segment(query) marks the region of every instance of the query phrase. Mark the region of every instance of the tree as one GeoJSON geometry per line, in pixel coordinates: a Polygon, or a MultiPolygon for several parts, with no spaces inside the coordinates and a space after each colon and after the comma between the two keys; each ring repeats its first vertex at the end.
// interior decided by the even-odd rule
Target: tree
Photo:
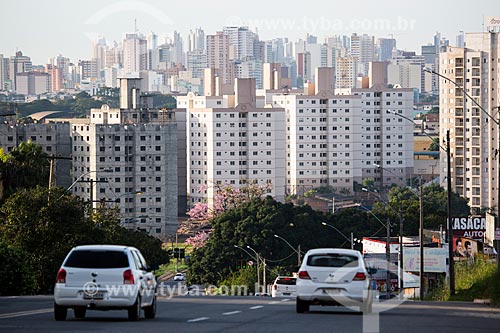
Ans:
{"type": "Polygon", "coordinates": [[[188,271],[188,277],[191,283],[217,283],[228,277],[237,270],[237,262],[243,260],[247,261],[251,258],[240,249],[234,247],[234,244],[244,249],[248,245],[255,249],[262,257],[266,258],[269,267],[275,266],[288,267],[288,272],[297,271],[297,253],[281,240],[273,236],[276,234],[284,238],[294,247],[300,244],[302,252],[312,248],[327,247],[351,247],[345,240],[332,230],[325,229],[321,222],[325,221],[338,225],[340,230],[347,232],[354,232],[359,236],[368,234],[373,235],[380,229],[378,223],[371,218],[364,212],[356,209],[344,210],[334,215],[321,213],[313,210],[307,205],[297,206],[277,202],[269,196],[263,199],[256,198],[231,209],[227,210],[211,221],[213,228],[211,236],[204,246],[194,250],[191,256],[188,271]]]}
{"type": "Polygon", "coordinates": [[[38,185],[48,184],[49,174],[49,168],[48,155],[42,150],[41,146],[37,145],[30,141],[25,142],[21,142],[18,147],[14,148],[10,154],[6,154],[0,151],[0,181],[2,184],[3,194],[0,198],[6,197],[20,188],[32,188],[38,185]]]}
{"type": "MultiPolygon", "coordinates": [[[[161,241],[143,232],[128,230],[120,226],[116,209],[101,205],[95,211],[77,196],[67,193],[65,189],[59,187],[53,188],[49,193],[48,188],[38,186],[34,188],[19,190],[11,195],[0,208],[0,240],[14,249],[18,249],[29,254],[29,272],[37,282],[37,288],[34,292],[48,292],[52,289],[57,271],[67,254],[74,246],[89,244],[115,244],[138,247],[150,265],[155,267],[168,261],[167,253],[161,247],[161,241]]],[[[23,267],[24,263],[20,261],[19,270],[23,267]]]]}
{"type": "Polygon", "coordinates": [[[430,142],[429,150],[432,151],[438,151],[440,150],[439,139],[439,138],[435,137],[437,138],[433,138],[431,144],[430,142]]]}
{"type": "MultiPolygon", "coordinates": [[[[420,192],[406,187],[399,187],[395,186],[388,192],[387,201],[390,208],[384,203],[380,202],[374,206],[374,212],[381,217],[387,217],[396,222],[400,222],[400,215],[404,220],[404,233],[407,235],[417,235],[419,230],[419,218],[420,200],[419,198],[420,192]]],[[[423,193],[424,229],[430,229],[437,230],[441,227],[446,228],[447,214],[447,193],[445,189],[438,184],[432,184],[423,187],[423,193]]],[[[463,217],[470,215],[470,209],[466,200],[453,192],[452,197],[453,217],[463,217]]]]}

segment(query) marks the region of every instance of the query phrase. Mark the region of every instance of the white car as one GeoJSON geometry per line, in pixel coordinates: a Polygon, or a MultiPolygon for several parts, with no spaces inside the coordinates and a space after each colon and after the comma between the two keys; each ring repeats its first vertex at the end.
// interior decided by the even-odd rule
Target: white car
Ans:
{"type": "Polygon", "coordinates": [[[359,251],[346,249],[328,248],[309,250],[305,255],[299,271],[296,286],[296,312],[301,313],[309,311],[310,305],[329,305],[352,306],[359,306],[361,311],[365,313],[371,312],[373,299],[372,287],[370,281],[369,274],[366,268],[363,257],[359,251]]]}
{"type": "Polygon", "coordinates": [[[175,281],[184,281],[185,279],[185,277],[183,273],[176,273],[173,279],[175,281]]]}
{"type": "Polygon", "coordinates": [[[138,249],[132,247],[112,245],[87,245],[73,248],[66,257],[57,275],[54,291],[54,314],[55,320],[66,320],[68,307],[73,309],[75,318],[84,318],[86,313],[87,309],[96,310],[128,310],[128,320],[138,320],[143,309],[145,318],[150,319],[154,318],[156,313],[156,292],[157,284],[154,276],[150,271],[143,256],[138,249]]]}
{"type": "Polygon", "coordinates": [[[271,296],[274,297],[282,297],[286,296],[295,297],[296,295],[296,280],[298,280],[294,277],[280,276],[278,276],[275,280],[272,287],[271,296]]]}

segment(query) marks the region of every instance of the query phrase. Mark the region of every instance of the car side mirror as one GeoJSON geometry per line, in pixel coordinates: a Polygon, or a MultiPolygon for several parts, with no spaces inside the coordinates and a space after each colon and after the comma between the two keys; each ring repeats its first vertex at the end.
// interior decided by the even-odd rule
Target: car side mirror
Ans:
{"type": "Polygon", "coordinates": [[[377,269],[372,267],[368,267],[367,270],[368,274],[371,275],[375,274],[377,271],[377,269]]]}

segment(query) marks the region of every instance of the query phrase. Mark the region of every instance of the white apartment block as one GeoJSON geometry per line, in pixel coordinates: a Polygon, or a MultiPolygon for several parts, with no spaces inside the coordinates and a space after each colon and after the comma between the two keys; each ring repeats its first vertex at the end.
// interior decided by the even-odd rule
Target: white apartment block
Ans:
{"type": "Polygon", "coordinates": [[[106,104],[100,109],[91,109],[89,119],[73,119],[71,125],[71,135],[73,143],[73,181],[80,180],[85,182],[77,182],[73,188],[73,193],[93,202],[94,208],[100,200],[118,206],[122,217],[121,224],[126,227],[145,231],[156,237],[163,238],[168,234],[175,233],[178,225],[177,218],[180,207],[185,206],[185,192],[184,147],[185,141],[183,112],[178,113],[165,110],[138,109],[139,102],[135,102],[140,93],[135,86],[138,80],[121,79],[121,109],[110,109],[106,104]]]}
{"type": "Polygon", "coordinates": [[[187,96],[178,96],[177,107],[186,109],[187,143],[187,187],[191,205],[201,201],[213,205],[218,190],[222,187],[228,186],[239,188],[248,184],[254,184],[270,187],[269,195],[280,201],[284,201],[285,179],[285,114],[283,108],[264,105],[264,99],[255,97],[255,79],[235,79],[234,95],[196,96],[190,92],[187,96]]]}
{"type": "Polygon", "coordinates": [[[127,74],[136,73],[142,70],[147,70],[147,41],[142,35],[134,34],[127,34],[123,42],[123,74],[127,74]]]}
{"type": "Polygon", "coordinates": [[[398,64],[389,63],[387,66],[387,84],[398,85],[404,88],[412,88],[416,89],[420,92],[422,92],[422,66],[419,64],[402,63],[398,64]]]}
{"type": "Polygon", "coordinates": [[[351,193],[355,182],[361,184],[364,178],[373,178],[378,186],[397,184],[404,185],[406,179],[413,173],[413,124],[389,112],[394,111],[406,117],[411,117],[413,108],[413,93],[411,89],[389,89],[379,85],[368,89],[352,89],[351,93],[346,95],[334,95],[333,81],[328,79],[333,75],[333,69],[325,68],[316,73],[318,79],[314,92],[308,93],[307,89],[301,94],[286,94],[278,93],[271,96],[273,105],[285,108],[287,129],[286,133],[287,155],[287,194],[302,194],[309,190],[323,186],[330,186],[340,190],[345,189],[351,193]]]}
{"type": "Polygon", "coordinates": [[[356,58],[352,56],[347,56],[345,57],[339,57],[336,59],[335,76],[336,80],[335,81],[335,89],[344,88],[353,88],[356,86],[357,72],[358,62],[356,58]]]}
{"type": "MultiPolygon", "coordinates": [[[[22,142],[30,141],[40,146],[44,152],[50,156],[67,158],[71,156],[71,140],[69,136],[70,125],[69,122],[56,122],[25,124],[20,124],[12,122],[0,123],[0,146],[4,151],[4,153],[9,153],[22,142]]],[[[71,183],[70,172],[70,161],[65,159],[54,159],[54,168],[53,172],[54,180],[54,184],[65,188],[69,187],[71,183]]]]}
{"type": "MultiPolygon", "coordinates": [[[[448,80],[439,78],[440,106],[440,141],[446,140],[446,131],[450,131],[452,190],[468,199],[470,206],[477,209],[484,208],[496,208],[498,204],[497,196],[499,159],[494,153],[498,147],[499,132],[500,128],[469,98],[463,94],[462,90],[448,80]]],[[[486,111],[498,120],[496,108],[500,105],[500,89],[497,83],[500,79],[499,68],[499,32],[487,32],[483,33],[465,33],[466,48],[447,47],[445,52],[440,53],[439,68],[440,74],[454,81],[460,86],[486,111]]],[[[441,154],[441,178],[443,182],[447,174],[446,166],[446,154],[441,154]]]]}

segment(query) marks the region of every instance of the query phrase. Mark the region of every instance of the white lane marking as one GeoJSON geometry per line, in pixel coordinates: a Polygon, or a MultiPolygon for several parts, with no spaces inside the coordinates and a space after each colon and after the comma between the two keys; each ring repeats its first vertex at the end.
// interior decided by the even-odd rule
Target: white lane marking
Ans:
{"type": "Polygon", "coordinates": [[[186,321],[192,323],[202,321],[207,320],[210,318],[208,317],[198,317],[200,318],[196,318],[188,320],[186,321]]]}
{"type": "Polygon", "coordinates": [[[257,306],[255,306],[248,308],[252,310],[262,308],[264,307],[261,305],[257,306]]]}
{"type": "Polygon", "coordinates": [[[17,317],[33,315],[38,314],[49,313],[53,311],[53,308],[48,308],[46,309],[42,309],[26,311],[16,312],[12,313],[8,313],[0,314],[0,319],[4,319],[17,317]]]}
{"type": "Polygon", "coordinates": [[[222,314],[224,315],[231,315],[241,313],[241,311],[230,311],[232,312],[226,312],[222,314]]]}
{"type": "Polygon", "coordinates": [[[272,301],[267,303],[271,305],[272,304],[277,304],[281,302],[278,301],[272,301]]]}
{"type": "Polygon", "coordinates": [[[285,302],[290,301],[290,299],[282,299],[281,302],[285,302]]]}

